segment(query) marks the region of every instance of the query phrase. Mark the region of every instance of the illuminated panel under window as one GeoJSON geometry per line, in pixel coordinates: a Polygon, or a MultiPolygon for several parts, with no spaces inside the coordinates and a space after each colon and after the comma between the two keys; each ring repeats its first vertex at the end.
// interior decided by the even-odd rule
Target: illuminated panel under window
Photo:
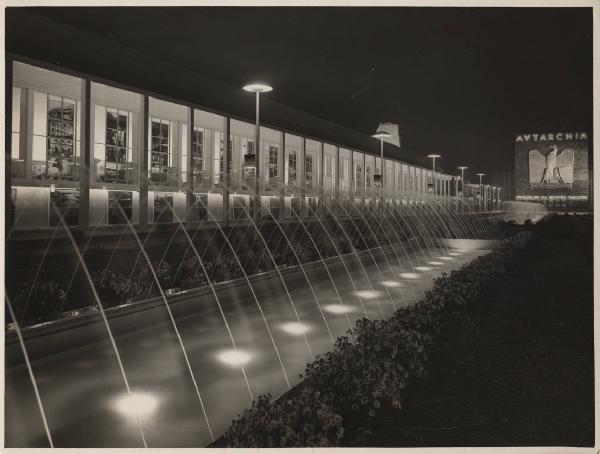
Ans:
{"type": "Polygon", "coordinates": [[[247,198],[244,196],[233,196],[232,201],[232,219],[246,219],[247,203],[247,198]]]}
{"type": "Polygon", "coordinates": [[[79,221],[78,217],[79,213],[79,191],[75,189],[51,189],[50,194],[50,203],[49,222],[50,226],[60,226],[64,224],[69,225],[78,225],[79,221]]]}
{"type": "Polygon", "coordinates": [[[154,223],[173,223],[173,194],[168,193],[154,192],[154,223]]]}
{"type": "Polygon", "coordinates": [[[192,221],[197,222],[208,220],[208,194],[204,193],[202,194],[194,194],[194,202],[192,205],[192,221]]]}
{"type": "Polygon", "coordinates": [[[133,206],[133,197],[132,192],[126,191],[108,191],[108,224],[126,224],[132,222],[133,206]]]}

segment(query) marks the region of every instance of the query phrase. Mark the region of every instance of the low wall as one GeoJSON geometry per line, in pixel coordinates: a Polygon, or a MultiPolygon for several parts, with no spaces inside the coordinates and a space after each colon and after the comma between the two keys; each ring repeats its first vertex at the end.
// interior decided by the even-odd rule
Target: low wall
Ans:
{"type": "MultiPolygon", "coordinates": [[[[41,325],[24,328],[22,332],[29,358],[33,360],[64,351],[81,347],[107,338],[107,331],[100,312],[96,309],[71,318],[61,319],[41,325]]],[[[163,323],[170,323],[169,316],[162,298],[152,298],[122,306],[112,307],[105,310],[113,335],[117,336],[163,323]]],[[[214,304],[214,299],[211,288],[207,286],[170,295],[166,298],[175,319],[200,313],[214,304]]],[[[251,298],[250,288],[243,277],[233,280],[213,285],[220,302],[224,305],[251,298]]],[[[258,295],[283,287],[277,271],[272,271],[249,276],[253,290],[258,295]]],[[[5,354],[6,368],[24,362],[16,331],[7,331],[5,336],[6,344],[5,354]]],[[[281,269],[280,270],[287,287],[291,289],[306,285],[300,265],[281,269]]],[[[362,251],[341,256],[345,264],[350,268],[359,266],[357,255],[361,260],[369,258],[369,251],[362,251]]],[[[323,264],[320,260],[303,264],[304,269],[310,278],[321,274],[323,264]]],[[[338,256],[324,260],[330,270],[343,272],[343,265],[338,256]]],[[[392,247],[383,248],[388,259],[392,259],[393,252],[392,247]]],[[[410,242],[394,244],[396,250],[402,246],[410,249],[410,242]]],[[[370,250],[376,256],[382,254],[382,248],[370,250]]]]}

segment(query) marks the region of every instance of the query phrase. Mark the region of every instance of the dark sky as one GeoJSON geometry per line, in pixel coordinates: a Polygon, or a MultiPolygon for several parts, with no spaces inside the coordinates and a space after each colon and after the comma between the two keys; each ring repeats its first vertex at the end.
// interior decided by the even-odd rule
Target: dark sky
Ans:
{"type": "Polygon", "coordinates": [[[592,130],[592,8],[424,8],[410,7],[326,8],[322,7],[290,8],[50,8],[36,9],[44,14],[197,72],[239,86],[255,77],[271,82],[275,89],[269,96],[281,102],[368,134],[373,133],[380,120],[399,123],[403,144],[422,153],[437,152],[442,154],[446,170],[461,164],[490,173],[496,168],[512,163],[514,134],[525,131],[592,130]]]}

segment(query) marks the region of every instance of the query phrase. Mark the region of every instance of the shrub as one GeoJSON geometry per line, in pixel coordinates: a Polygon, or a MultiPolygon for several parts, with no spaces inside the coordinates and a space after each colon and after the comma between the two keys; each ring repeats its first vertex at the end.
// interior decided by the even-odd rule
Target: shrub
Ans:
{"type": "Polygon", "coordinates": [[[253,402],[252,407],[244,411],[243,415],[238,418],[227,432],[228,440],[232,445],[248,447],[276,447],[317,446],[324,447],[337,446],[343,437],[344,432],[341,416],[334,413],[332,407],[319,401],[319,393],[306,388],[293,400],[288,400],[273,402],[270,394],[261,396],[253,402]]]}
{"type": "Polygon", "coordinates": [[[248,410],[236,418],[224,436],[225,445],[232,447],[290,447],[339,446],[345,430],[349,428],[367,430],[372,420],[382,408],[401,408],[403,391],[410,380],[417,379],[425,374],[428,355],[435,349],[442,328],[453,322],[458,327],[472,323],[457,312],[460,308],[474,303],[485,287],[505,277],[506,267],[519,249],[530,237],[530,232],[520,232],[505,242],[501,248],[475,260],[449,275],[445,274],[435,280],[432,290],[427,292],[424,300],[412,306],[398,310],[388,320],[369,320],[364,318],[357,321],[355,328],[337,339],[333,351],[326,353],[307,365],[300,393],[288,399],[272,402],[270,395],[259,397],[248,410]]]}

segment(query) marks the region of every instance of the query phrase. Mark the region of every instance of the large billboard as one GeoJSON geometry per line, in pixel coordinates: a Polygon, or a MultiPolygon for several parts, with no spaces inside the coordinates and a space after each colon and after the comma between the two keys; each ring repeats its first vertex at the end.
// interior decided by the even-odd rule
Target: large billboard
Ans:
{"type": "Polygon", "coordinates": [[[580,208],[588,203],[589,191],[588,137],[586,132],[555,132],[553,133],[536,133],[518,134],[515,139],[515,188],[516,200],[539,201],[551,208],[562,209],[580,208]]]}

